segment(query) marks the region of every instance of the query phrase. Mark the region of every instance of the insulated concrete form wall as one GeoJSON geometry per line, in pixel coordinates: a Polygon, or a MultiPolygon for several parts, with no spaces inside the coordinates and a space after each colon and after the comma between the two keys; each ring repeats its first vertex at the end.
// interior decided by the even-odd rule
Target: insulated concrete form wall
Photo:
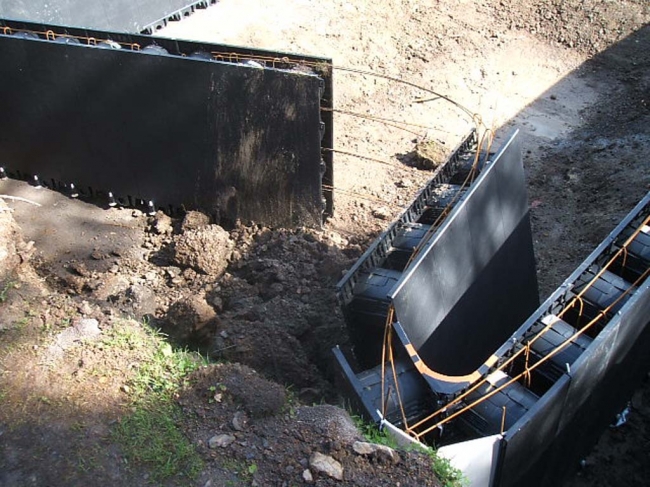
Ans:
{"type": "MultiPolygon", "coordinates": [[[[393,247],[381,237],[371,253],[367,252],[339,284],[340,297],[351,336],[357,331],[355,355],[363,370],[354,372],[340,349],[334,350],[346,391],[351,391],[351,401],[363,416],[375,421],[379,419],[377,411],[384,411],[385,419],[403,425],[402,410],[411,424],[432,412],[440,398],[465,386],[468,379],[455,381],[453,376],[476,371],[490,354],[502,343],[539,304],[531,234],[521,152],[516,132],[503,146],[491,163],[487,161],[466,192],[458,192],[459,199],[439,226],[431,228],[431,233],[414,260],[401,275],[392,271],[397,278],[369,293],[361,271],[353,289],[349,290],[355,270],[376,265],[364,274],[381,277],[387,270],[383,268],[393,247]],[[378,322],[367,323],[387,307],[392,300],[398,322],[393,322],[397,378],[401,392],[402,409],[389,392],[382,398],[382,391],[395,391],[391,369],[382,373],[382,361],[360,360],[366,356],[381,357],[386,318],[383,314],[378,322]],[[438,379],[446,373],[450,379],[448,383],[438,379]]],[[[436,190],[432,187],[428,205],[436,198],[436,190]]],[[[450,184],[439,184],[446,189],[450,184]]]]}
{"type": "MultiPolygon", "coordinates": [[[[645,279],[627,302],[597,335],[591,344],[566,373],[538,402],[547,406],[533,408],[505,433],[503,455],[500,461],[500,480],[495,485],[505,487],[525,485],[536,486],[555,486],[584,456],[603,430],[624,407],[630,396],[650,368],[650,356],[647,352],[650,342],[650,279],[645,279]]],[[[623,221],[594,252],[521,328],[522,332],[540,316],[548,312],[578,277],[595,262],[616,241],[621,242],[620,232],[639,214],[646,217],[650,214],[650,193],[623,221]]]]}
{"type": "Polygon", "coordinates": [[[467,194],[423,248],[390,294],[397,317],[410,342],[429,368],[446,375],[462,375],[474,372],[503,341],[508,337],[539,303],[525,181],[519,141],[515,134],[505,145],[492,162],[488,163],[467,194]]]}
{"type": "Polygon", "coordinates": [[[408,261],[415,251],[440,223],[439,218],[450,211],[451,207],[456,204],[465,189],[461,184],[471,171],[474,175],[479,172],[485,159],[485,153],[477,162],[476,133],[473,129],[459,144],[444,163],[437,167],[431,178],[409,206],[368,249],[346,274],[337,285],[337,296],[342,309],[354,348],[354,355],[361,368],[372,368],[380,363],[383,332],[389,306],[388,293],[400,277],[408,261]]]}
{"type": "MultiPolygon", "coordinates": [[[[495,439],[498,446],[490,464],[485,464],[486,452],[470,448],[476,440],[442,446],[441,452],[460,468],[466,468],[475,487],[516,487],[520,486],[547,487],[560,485],[564,477],[574,469],[597,440],[602,431],[624,407],[630,396],[650,368],[650,356],[647,352],[650,341],[650,278],[646,277],[650,266],[650,252],[646,246],[642,260],[630,251],[621,259],[623,263],[638,259],[640,281],[631,288],[629,298],[621,308],[609,315],[602,329],[598,329],[591,343],[554,383],[518,421],[500,435],[485,438],[495,439]]],[[[530,338],[529,332],[541,318],[561,311],[575,294],[576,285],[588,270],[606,264],[634,229],[641,229],[640,238],[645,242],[650,242],[650,228],[646,225],[650,214],[650,192],[555,292],[542,304],[494,355],[506,358],[512,348],[530,338]]]]}
{"type": "Polygon", "coordinates": [[[324,211],[332,211],[331,192],[323,191],[323,183],[331,185],[332,174],[331,157],[322,157],[321,144],[331,144],[332,130],[331,112],[321,119],[321,108],[331,106],[331,64],[329,60],[225,46],[76,29],[0,20],[0,62],[4,69],[0,81],[0,163],[10,174],[29,179],[37,174],[43,182],[55,187],[73,184],[82,191],[111,191],[126,204],[152,200],[158,207],[202,210],[222,221],[252,220],[270,225],[320,226],[324,211]],[[259,59],[258,65],[246,65],[249,59],[259,59]]]}
{"type": "Polygon", "coordinates": [[[112,0],[108,1],[88,0],[0,0],[0,16],[11,19],[59,25],[68,25],[93,29],[102,29],[137,33],[165,22],[168,18],[179,19],[192,12],[197,8],[205,8],[209,5],[216,3],[216,0],[112,0]]]}

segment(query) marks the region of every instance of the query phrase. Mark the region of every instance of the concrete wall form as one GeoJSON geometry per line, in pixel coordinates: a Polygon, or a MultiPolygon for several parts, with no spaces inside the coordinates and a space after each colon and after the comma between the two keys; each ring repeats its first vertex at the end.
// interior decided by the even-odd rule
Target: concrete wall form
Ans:
{"type": "MultiPolygon", "coordinates": [[[[369,419],[379,421],[378,411],[384,411],[386,420],[402,425],[400,400],[410,422],[430,413],[439,399],[467,384],[460,381],[445,383],[434,375],[454,374],[454,367],[465,368],[482,365],[484,358],[505,339],[538,304],[536,276],[521,153],[516,132],[502,147],[491,162],[487,160],[477,177],[454,205],[450,212],[432,232],[413,261],[401,273],[381,268],[392,249],[391,230],[385,233],[339,284],[340,296],[349,330],[353,339],[356,331],[355,356],[360,365],[356,374],[340,349],[335,350],[343,382],[359,412],[369,419]],[[393,323],[396,371],[403,397],[381,397],[382,364],[380,360],[386,315],[379,316],[378,303],[394,303],[397,321],[393,323]],[[354,273],[367,276],[369,271],[371,280],[384,274],[396,277],[368,292],[368,281],[359,280],[349,293],[344,290],[354,282],[354,273]],[[438,366],[442,349],[445,357],[454,361],[449,370],[438,366]],[[379,268],[363,271],[374,264],[379,268]],[[463,308],[462,314],[451,311],[463,308]],[[377,322],[366,323],[369,318],[377,322]]],[[[395,391],[393,373],[386,371],[386,382],[391,382],[385,391],[395,391]]],[[[431,203],[436,196],[424,199],[431,203]]]]}
{"type": "Polygon", "coordinates": [[[333,212],[332,185],[333,176],[331,152],[321,150],[332,145],[332,63],[326,59],[228,46],[4,20],[0,19],[0,62],[5,67],[0,80],[0,149],[2,164],[10,175],[29,179],[36,175],[48,186],[65,190],[72,183],[84,193],[112,192],[127,206],[151,200],[162,209],[198,209],[222,221],[251,220],[271,225],[295,225],[320,226],[324,214],[333,212]]]}
{"type": "Polygon", "coordinates": [[[525,180],[520,144],[516,132],[486,166],[468,192],[436,232],[425,244],[388,296],[394,304],[397,319],[420,358],[434,371],[447,375],[460,376],[475,371],[489,356],[517,327],[539,303],[525,180]]]}
{"type": "MultiPolygon", "coordinates": [[[[507,171],[490,180],[490,170],[483,170],[475,184],[432,236],[418,257],[386,292],[389,301],[394,299],[399,320],[392,325],[404,348],[396,351],[397,380],[402,382],[402,398],[411,426],[418,416],[409,412],[441,410],[443,415],[459,410],[459,404],[443,405],[490,376],[488,384],[503,384],[510,379],[516,381],[502,391],[510,393],[479,409],[472,401],[496,387],[491,385],[462,399],[470,409],[432,433],[441,453],[465,473],[475,487],[555,486],[573,469],[625,404],[650,367],[650,326],[650,192],[572,274],[528,319],[492,347],[489,359],[466,377],[441,375],[431,364],[444,353],[424,347],[453,307],[436,320],[433,308],[442,298],[437,294],[431,298],[431,287],[440,286],[439,294],[455,300],[484,275],[500,271],[486,264],[502,240],[485,237],[487,232],[500,235],[505,228],[514,234],[524,220],[529,234],[526,200],[517,196],[517,184],[523,187],[523,178],[508,178],[507,171]],[[532,342],[531,362],[513,363],[509,369],[502,369],[512,355],[522,351],[532,342]],[[548,353],[550,359],[531,369],[530,381],[516,380],[520,370],[541,361],[548,353]],[[467,441],[459,441],[439,431],[462,431],[467,441]],[[450,274],[473,270],[472,279],[450,278],[450,274]],[[417,351],[429,353],[433,359],[423,367],[417,351]],[[462,231],[449,233],[455,238],[444,239],[445,234],[460,220],[462,231]],[[577,333],[593,317],[603,315],[595,325],[577,333]],[[502,410],[499,400],[508,402],[508,408],[502,410]],[[626,253],[618,253],[624,245],[628,245],[626,253]],[[583,306],[574,305],[579,295],[583,306]],[[496,217],[504,211],[508,218],[496,217]],[[473,197],[481,204],[472,206],[473,197]],[[552,353],[558,346],[561,353],[552,353]]],[[[335,353],[348,394],[357,410],[371,420],[390,425],[391,431],[403,426],[399,409],[390,396],[382,398],[375,389],[381,388],[381,365],[356,373],[340,349],[335,353]],[[384,410],[385,418],[381,415],[383,403],[392,405],[384,410]]],[[[443,340],[434,345],[457,352],[465,341],[489,333],[493,320],[478,320],[473,325],[488,327],[476,336],[471,327],[459,334],[460,343],[453,346],[443,340]]],[[[517,301],[507,283],[487,302],[501,307],[517,301]]],[[[395,379],[388,367],[385,390],[392,390],[395,379]]],[[[512,278],[517,269],[509,268],[504,278],[512,278]]],[[[464,308],[475,311],[474,301],[465,303],[464,308]]],[[[485,296],[483,290],[473,295],[476,301],[485,296]]],[[[507,153],[501,168],[509,167],[507,153]]],[[[369,261],[373,253],[367,253],[364,260],[369,261]]]]}
{"type": "MultiPolygon", "coordinates": [[[[645,278],[636,287],[625,304],[612,315],[587,348],[573,364],[567,364],[566,371],[539,399],[532,408],[498,438],[499,447],[490,464],[485,464],[485,453],[469,448],[471,441],[443,446],[440,450],[453,464],[468,471],[470,479],[478,479],[470,485],[509,487],[522,486],[558,486],[564,477],[577,467],[579,460],[585,456],[602,431],[624,407],[630,396],[650,368],[650,356],[646,353],[650,342],[650,278],[645,278]],[[489,483],[482,482],[490,472],[496,472],[489,483]]],[[[514,344],[530,338],[529,332],[540,317],[560,311],[575,293],[577,284],[589,269],[608,260],[632,231],[639,227],[650,215],[650,192],[576,270],[517,331],[498,351],[497,356],[506,357],[514,344]]],[[[646,225],[639,238],[650,239],[650,230],[646,225]]],[[[650,264],[646,259],[646,271],[650,264]]]]}

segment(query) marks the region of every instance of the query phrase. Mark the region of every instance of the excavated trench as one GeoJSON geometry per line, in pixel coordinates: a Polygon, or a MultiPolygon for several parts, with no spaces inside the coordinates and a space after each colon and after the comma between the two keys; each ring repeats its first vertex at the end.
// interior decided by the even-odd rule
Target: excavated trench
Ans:
{"type": "MultiPolygon", "coordinates": [[[[112,308],[131,315],[150,315],[180,343],[197,343],[202,350],[211,350],[214,358],[245,362],[282,384],[293,384],[304,401],[334,400],[337,391],[329,381],[335,374],[329,349],[338,343],[347,353],[353,352],[335,299],[334,286],[344,271],[350,269],[386,220],[360,217],[367,230],[359,233],[350,219],[345,231],[334,231],[342,222],[337,216],[324,231],[275,229],[261,225],[235,225],[223,233],[205,220],[194,222],[171,221],[161,214],[149,218],[135,210],[113,209],[108,212],[18,183],[3,181],[0,192],[21,195],[51,207],[36,212],[29,206],[14,205],[15,214],[29,239],[37,241],[42,277],[76,298],[89,301],[108,314],[112,308]],[[202,254],[215,254],[228,270],[224,276],[198,258],[202,254]],[[178,246],[186,245],[187,252],[177,253],[178,246]]],[[[593,78],[619,87],[595,108],[581,112],[585,122],[581,130],[561,129],[548,116],[549,94],[564,93],[561,82],[520,114],[530,130],[523,135],[531,204],[531,215],[543,296],[556,287],[644,193],[648,178],[643,173],[644,148],[647,144],[647,77],[640,68],[648,55],[638,49],[647,43],[647,27],[585,67],[584,72],[601,73],[593,78]]],[[[350,215],[370,214],[376,201],[353,207],[350,215]]],[[[404,263],[395,256],[389,267],[394,271],[404,263]]],[[[344,202],[344,212],[351,208],[344,202]]]]}

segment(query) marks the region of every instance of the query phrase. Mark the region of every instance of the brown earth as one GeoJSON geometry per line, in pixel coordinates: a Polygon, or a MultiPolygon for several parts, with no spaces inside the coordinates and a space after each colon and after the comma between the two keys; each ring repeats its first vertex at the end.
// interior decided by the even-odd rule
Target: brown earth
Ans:
{"type": "MultiPolygon", "coordinates": [[[[178,423],[205,463],[192,485],[301,485],[313,451],[329,455],[343,464],[344,482],[313,473],[317,485],[437,485],[425,456],[404,452],[398,464],[355,454],[350,445],[360,435],[342,409],[312,403],[337,403],[329,351],[336,344],[347,346],[346,331],[335,300],[334,284],[388,222],[403,209],[430,175],[406,163],[418,143],[434,140],[443,148],[451,148],[473,123],[463,112],[440,101],[413,103],[427,93],[388,80],[335,70],[335,106],[340,110],[406,121],[428,127],[379,123],[337,112],[335,148],[385,160],[388,165],[343,155],[335,155],[336,214],[322,230],[269,228],[244,223],[226,231],[193,213],[183,222],[126,209],[104,209],[14,181],[0,181],[0,194],[38,201],[42,206],[9,199],[0,208],[0,485],[189,485],[182,476],[162,482],[146,466],[129,464],[112,431],[132,409],[133,383],[146,360],[145,348],[155,342],[136,342],[141,318],[166,332],[176,343],[193,347],[224,363],[194,371],[174,399],[184,413],[178,423]],[[235,439],[229,446],[210,448],[209,440],[222,434],[235,439]],[[80,319],[96,319],[96,328],[80,319]]],[[[451,1],[380,0],[372,3],[224,1],[162,31],[164,35],[332,56],[336,65],[364,69],[406,79],[443,93],[480,115],[486,127],[498,129],[496,144],[514,127],[523,135],[541,297],[553,290],[649,189],[650,10],[645,0],[613,2],[601,0],[451,1]]],[[[566,485],[645,485],[649,476],[648,385],[632,398],[629,424],[607,431],[583,467],[566,485]]]]}

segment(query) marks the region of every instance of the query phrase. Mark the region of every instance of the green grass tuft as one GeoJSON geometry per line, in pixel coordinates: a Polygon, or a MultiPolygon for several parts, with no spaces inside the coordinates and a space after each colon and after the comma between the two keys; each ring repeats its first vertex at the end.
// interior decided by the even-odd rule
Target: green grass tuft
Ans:
{"type": "Polygon", "coordinates": [[[432,468],[438,479],[440,480],[443,487],[464,487],[469,484],[462,471],[452,466],[449,460],[438,455],[435,450],[431,449],[426,452],[430,456],[432,463],[432,468]]]}
{"type": "Polygon", "coordinates": [[[113,433],[115,438],[121,445],[126,458],[131,462],[149,467],[151,471],[152,479],[158,481],[171,477],[182,475],[191,478],[195,478],[204,466],[193,446],[176,425],[180,412],[176,406],[170,403],[163,403],[156,406],[152,404],[140,405],[130,414],[121,420],[116,426],[113,433]]]}
{"type": "Polygon", "coordinates": [[[185,381],[188,375],[207,361],[198,354],[184,349],[176,350],[165,340],[163,335],[146,327],[118,326],[103,341],[104,346],[126,349],[137,352],[140,360],[133,376],[128,382],[128,390],[132,405],[132,411],[120,420],[113,429],[113,437],[122,447],[125,457],[129,463],[145,466],[150,469],[153,480],[160,481],[172,477],[181,476],[194,479],[202,469],[203,464],[193,445],[189,441],[178,426],[181,418],[181,411],[174,401],[174,396],[185,381]]]}
{"type": "Polygon", "coordinates": [[[368,442],[383,445],[395,449],[399,449],[399,446],[392,436],[391,436],[384,430],[380,430],[378,426],[373,423],[367,422],[358,416],[352,416],[353,421],[364,437],[368,442]]]}
{"type": "Polygon", "coordinates": [[[13,281],[9,281],[4,284],[0,290],[0,304],[4,303],[7,300],[9,291],[17,284],[13,281]]]}

